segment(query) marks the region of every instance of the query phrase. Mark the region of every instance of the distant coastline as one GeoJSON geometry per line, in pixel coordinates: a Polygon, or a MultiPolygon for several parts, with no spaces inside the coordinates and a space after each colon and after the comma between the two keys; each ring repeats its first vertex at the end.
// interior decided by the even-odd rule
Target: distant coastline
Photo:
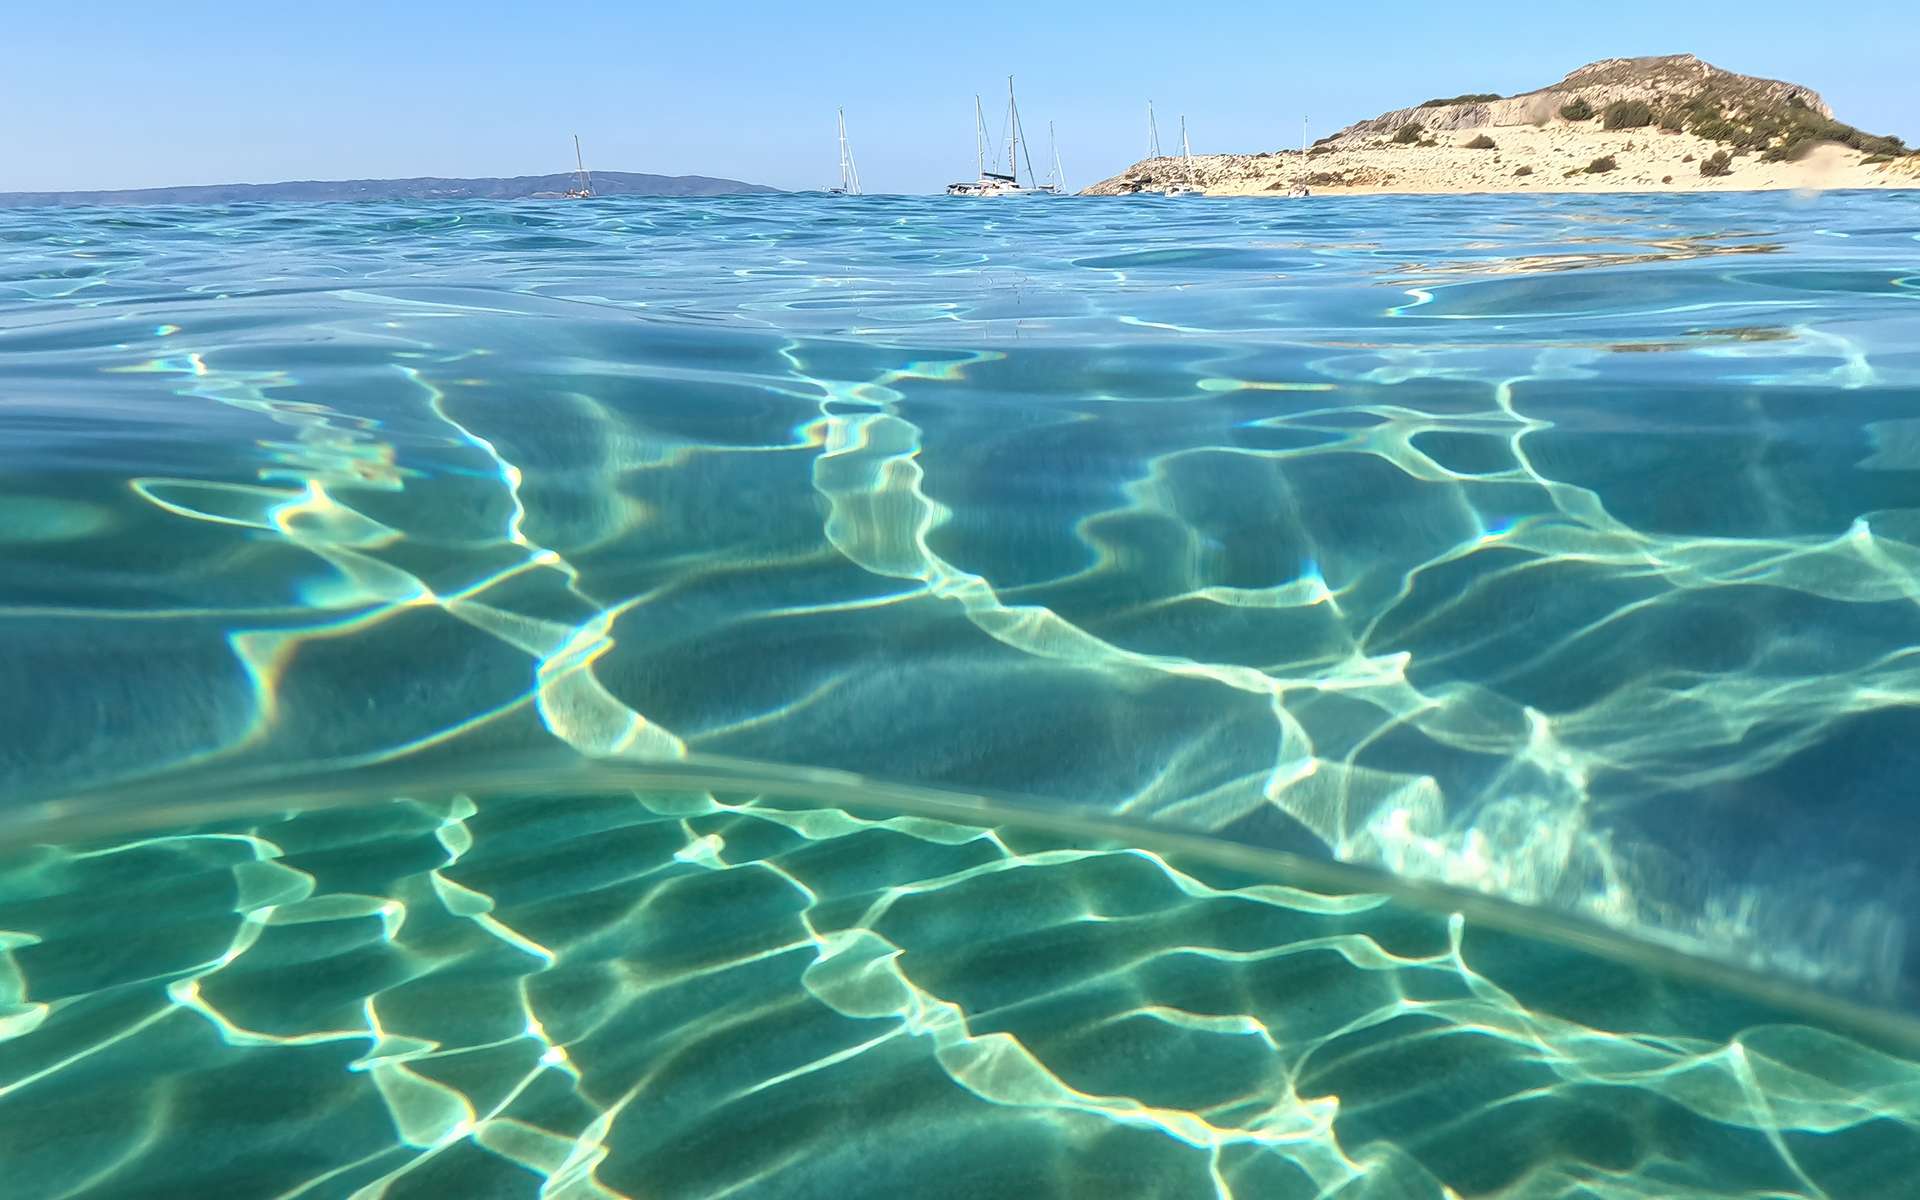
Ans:
{"type": "Polygon", "coordinates": [[[1200,186],[1208,195],[1274,195],[1303,186],[1314,193],[1397,194],[1696,191],[1920,187],[1920,158],[1896,138],[1871,134],[1839,121],[1815,91],[1798,84],[1731,73],[1690,55],[1596,61],[1572,72],[1554,85],[1509,97],[1479,93],[1432,100],[1353,124],[1301,151],[1149,158],[1087,189],[1085,195],[1121,195],[1200,186]]]}
{"type": "MultiPolygon", "coordinates": [[[[415,200],[527,199],[542,193],[558,194],[574,184],[573,174],[560,174],[514,177],[370,179],[335,181],[296,181],[255,184],[244,183],[115,190],[15,192],[0,193],[0,208],[82,205],[137,205],[415,200]]],[[[778,193],[781,189],[724,178],[693,175],[675,176],[595,170],[592,185],[599,196],[629,196],[686,197],[778,193]]]]}

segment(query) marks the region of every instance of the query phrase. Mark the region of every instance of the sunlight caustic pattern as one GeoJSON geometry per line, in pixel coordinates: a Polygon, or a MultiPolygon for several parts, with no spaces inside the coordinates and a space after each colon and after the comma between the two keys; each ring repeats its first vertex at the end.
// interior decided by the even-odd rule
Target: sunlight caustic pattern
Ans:
{"type": "Polygon", "coordinates": [[[1904,909],[1916,899],[1804,802],[1764,808],[1739,796],[1799,793],[1854,752],[1860,729],[1920,697],[1920,508],[1913,505],[1914,279],[1901,199],[1875,198],[1821,226],[1768,200],[1602,213],[1589,202],[1447,202],[1478,235],[1468,244],[1426,215],[1364,241],[1389,204],[1165,214],[1077,206],[982,216],[904,201],[626,206],[560,217],[531,209],[244,212],[211,221],[238,246],[166,301],[151,294],[190,251],[164,223],[134,233],[143,256],[99,266],[102,216],[12,216],[65,285],[16,279],[4,334],[22,380],[87,372],[105,413],[146,405],[165,451],[123,449],[124,429],[44,432],[48,449],[5,501],[25,530],[3,619],[22,641],[51,635],[30,675],[68,680],[52,711],[28,698],[16,779],[33,794],[202,764],[252,760],[339,765],[474,745],[556,744],[594,756],[673,758],[694,750],[1036,796],[1253,840],[1310,838],[1336,857],[1556,906],[1878,997],[1904,991],[1904,909]],[[98,654],[155,655],[153,668],[196,680],[188,704],[166,704],[145,677],[103,679],[98,654]],[[1699,853],[1731,840],[1797,847],[1795,879],[1750,856],[1699,853]],[[79,460],[98,443],[145,468],[115,479],[79,460]],[[116,571],[104,559],[137,542],[149,567],[116,571]]]}
{"type": "MultiPolygon", "coordinates": [[[[1492,894],[1904,1012],[1920,1010],[1909,789],[1920,739],[1919,211],[1909,197],[1831,197],[1809,205],[1778,197],[961,205],[890,198],[120,211],[21,211],[0,217],[0,454],[0,773],[7,813],[70,813],[147,783],[515,755],[639,762],[738,760],[860,773],[1340,860],[1492,894]]],[[[39,1168],[57,1195],[149,1170],[221,1102],[220,1071],[312,1071],[262,1133],[319,1120],[364,1152],[328,1164],[232,1159],[285,1194],[398,1194],[501,1161],[555,1195],[750,1194],[822,1150],[886,1161],[885,1131],[853,1131],[852,1108],[929,1105],[1041,1162],[1112,1153],[1117,1180],[1171,1171],[1163,1195],[1671,1195],[1876,1195],[1832,1157],[1857,1132],[1877,1155],[1910,1151],[1908,1064],[1788,1022],[1658,1030],[1536,1009],[1520,976],[1491,983],[1440,914],[1367,925],[1392,905],[1295,893],[1258,910],[1288,930],[1265,941],[1156,941],[1107,910],[1172,886],[1171,913],[1244,911],[1163,862],[1080,845],[1014,852],[994,832],[914,823],[895,844],[852,817],[681,797],[620,798],[607,845],[556,865],[480,837],[490,810],[437,791],[400,804],[27,854],[0,887],[0,1057],[12,1096],[82,1097],[115,1055],[179,1054],[181,1072],[112,1101],[138,1135],[39,1168]],[[84,898],[152,869],[190,910],[110,978],[62,957],[97,927],[84,898]],[[1550,1143],[1596,1089],[1628,1089],[1608,1159],[1535,1149],[1475,1176],[1461,1149],[1537,1097],[1550,1143]],[[1653,1133],[1678,1112],[1721,1127],[1755,1166],[1705,1168],[1653,1133]],[[726,1146],[716,1113],[791,1125],[731,1175],[685,1148],[726,1146]],[[1410,1055],[1487,1064],[1478,1099],[1396,1078],[1410,1055]],[[1283,1002],[1256,981],[1330,956],[1327,1004],[1283,1002]],[[836,1114],[785,1111],[838,1071],[875,1090],[836,1114]],[[816,880],[805,865],[858,846],[885,883],[816,880]],[[724,938],[683,897],[705,886],[726,893],[724,938]],[[976,902],[1007,940],[1008,975],[979,942],[976,902]],[[272,978],[341,963],[306,994],[272,978]],[[792,1048],[727,1058],[720,1046],[751,1037],[792,1048]]]]}
{"type": "Polygon", "coordinates": [[[0,1102],[10,1174],[38,1196],[203,1193],[354,1197],[467,1194],[585,1197],[796,1195],[828,1184],[851,1195],[1050,1194],[1099,1176],[1121,1194],[1180,1196],[1876,1196],[1879,1166],[1920,1152],[1920,1065],[1734,1002],[1712,1020],[1669,984],[1369,896],[1326,894],[1182,867],[1150,852],[1060,843],[915,817],[871,819],[778,801],[660,793],[384,803],[114,843],[42,850],[8,863],[0,916],[9,926],[0,1102]],[[1522,998],[1475,962],[1484,957],[1517,977],[1550,966],[1565,993],[1522,998]],[[1605,1026],[1554,1010],[1578,1004],[1576,988],[1604,990],[1620,1007],[1605,1026]],[[80,1108],[95,1113],[82,1154],[67,1123],[80,1108]]]}

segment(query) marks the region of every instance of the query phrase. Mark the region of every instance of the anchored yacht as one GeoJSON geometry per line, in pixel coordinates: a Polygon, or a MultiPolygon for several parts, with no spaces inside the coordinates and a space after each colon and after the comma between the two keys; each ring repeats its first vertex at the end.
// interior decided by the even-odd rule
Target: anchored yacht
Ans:
{"type": "Polygon", "coordinates": [[[1028,180],[1035,178],[1014,94],[1013,77],[1008,77],[1007,156],[1005,172],[989,170],[986,153],[987,135],[980,98],[976,95],[976,143],[978,166],[978,180],[951,184],[945,193],[950,196],[989,197],[1029,195],[1058,195],[1061,191],[1058,175],[1057,148],[1055,152],[1055,175],[1049,182],[1041,184],[1021,184],[1017,165],[1025,152],[1028,180]]]}
{"type": "Polygon", "coordinates": [[[561,194],[566,198],[573,199],[593,198],[594,194],[589,173],[585,169],[578,135],[576,133],[573,138],[576,150],[576,183],[574,187],[566,190],[561,194]]]}
{"type": "Polygon", "coordinates": [[[1165,189],[1165,195],[1170,197],[1205,196],[1205,189],[1200,183],[1194,168],[1184,115],[1180,118],[1182,151],[1185,165],[1186,179],[1165,189]]]}
{"type": "Polygon", "coordinates": [[[830,194],[839,195],[862,195],[862,190],[857,169],[847,137],[844,107],[838,110],[838,129],[840,181],[839,186],[828,189],[830,194]]]}

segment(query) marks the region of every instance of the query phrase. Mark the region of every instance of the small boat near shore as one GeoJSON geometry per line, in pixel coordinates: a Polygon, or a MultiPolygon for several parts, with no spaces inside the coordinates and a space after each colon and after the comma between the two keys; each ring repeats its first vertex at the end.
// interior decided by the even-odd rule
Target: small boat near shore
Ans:
{"type": "Polygon", "coordinates": [[[1206,193],[1205,188],[1200,183],[1194,168],[1185,118],[1183,114],[1180,119],[1182,151],[1185,167],[1186,179],[1166,188],[1164,194],[1169,197],[1204,197],[1206,193]]]}
{"type": "Polygon", "coordinates": [[[1309,151],[1308,132],[1309,118],[1303,115],[1300,166],[1294,183],[1285,194],[1291,198],[1303,198],[1312,195],[1307,184],[1309,151]]]}

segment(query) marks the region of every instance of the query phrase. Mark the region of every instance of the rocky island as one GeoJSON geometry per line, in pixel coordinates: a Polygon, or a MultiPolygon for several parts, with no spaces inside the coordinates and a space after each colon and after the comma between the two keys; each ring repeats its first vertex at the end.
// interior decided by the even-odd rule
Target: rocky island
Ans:
{"type": "Polygon", "coordinates": [[[1435,99],[1354,124],[1300,151],[1216,155],[1148,158],[1085,190],[1089,195],[1124,195],[1197,182],[1210,195],[1284,194],[1302,186],[1316,193],[1438,193],[1920,187],[1920,157],[1895,137],[1870,134],[1840,121],[1816,92],[1799,84],[1735,74],[1688,55],[1603,60],[1581,67],[1553,85],[1518,95],[1474,94],[1435,99]]]}

